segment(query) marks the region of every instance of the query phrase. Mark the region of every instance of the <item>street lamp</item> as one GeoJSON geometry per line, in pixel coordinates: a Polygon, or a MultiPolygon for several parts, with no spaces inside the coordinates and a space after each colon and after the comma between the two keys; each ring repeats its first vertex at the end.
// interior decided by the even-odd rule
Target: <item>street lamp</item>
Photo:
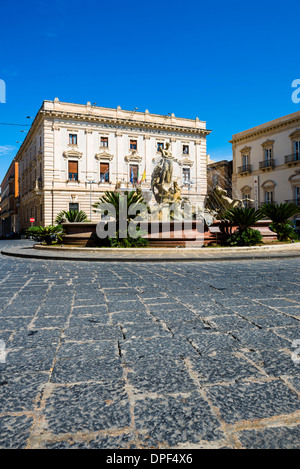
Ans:
{"type": "Polygon", "coordinates": [[[87,181],[89,180],[85,181],[86,184],[90,184],[90,220],[92,220],[92,184],[96,184],[96,181],[92,180],[93,181],[87,181]]]}

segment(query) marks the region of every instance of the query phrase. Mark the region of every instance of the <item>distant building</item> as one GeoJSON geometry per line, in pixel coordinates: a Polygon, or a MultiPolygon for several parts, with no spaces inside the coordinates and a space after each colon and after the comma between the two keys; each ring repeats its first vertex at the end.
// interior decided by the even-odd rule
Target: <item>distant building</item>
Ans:
{"type": "MultiPolygon", "coordinates": [[[[258,208],[264,203],[277,203],[292,202],[300,206],[300,110],[298,112],[288,115],[233,135],[231,142],[233,154],[233,187],[245,201],[245,205],[252,205],[258,208]]],[[[298,215],[296,223],[300,225],[300,219],[298,215]]]]}
{"type": "Polygon", "coordinates": [[[0,205],[1,231],[0,236],[6,236],[15,233],[19,232],[19,224],[18,199],[19,195],[18,182],[18,163],[14,160],[11,164],[1,184],[1,201],[0,205]]]}
{"type": "Polygon", "coordinates": [[[214,188],[218,186],[225,190],[230,198],[232,195],[232,161],[223,160],[218,162],[210,162],[207,166],[207,185],[208,195],[213,192],[214,188]]]}
{"type": "MultiPolygon", "coordinates": [[[[206,170],[206,138],[210,131],[206,129],[206,123],[197,119],[176,118],[173,114],[165,116],[152,114],[148,112],[125,111],[120,108],[112,109],[93,106],[89,103],[83,105],[60,102],[57,98],[53,101],[44,101],[25,139],[16,156],[16,160],[19,164],[20,198],[20,224],[22,231],[30,226],[30,217],[35,218],[35,224],[46,225],[52,224],[60,211],[73,209],[84,210],[90,217],[90,196],[93,204],[108,190],[114,190],[123,184],[130,190],[143,178],[142,187],[150,188],[151,174],[161,156],[159,149],[170,143],[170,149],[175,159],[179,164],[174,164],[173,177],[182,188],[183,195],[190,196],[191,202],[203,205],[207,189],[206,170]]],[[[92,214],[92,219],[98,219],[97,214],[92,214]]]]}

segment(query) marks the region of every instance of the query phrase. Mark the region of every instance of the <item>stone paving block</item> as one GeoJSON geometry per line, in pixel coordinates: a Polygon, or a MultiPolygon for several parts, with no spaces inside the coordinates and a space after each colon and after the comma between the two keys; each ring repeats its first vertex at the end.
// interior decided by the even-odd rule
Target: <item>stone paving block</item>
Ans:
{"type": "Polygon", "coordinates": [[[136,338],[145,338],[170,336],[172,335],[170,331],[165,329],[160,323],[153,321],[148,323],[138,324],[126,324],[122,329],[125,339],[136,338]]]}
{"type": "Polygon", "coordinates": [[[188,392],[196,389],[196,385],[190,376],[186,367],[181,359],[168,357],[156,356],[154,360],[149,361],[148,358],[140,358],[130,364],[127,377],[129,382],[135,389],[137,393],[145,392],[166,393],[188,392]]]}
{"type": "Polygon", "coordinates": [[[257,352],[246,352],[245,355],[260,367],[264,369],[269,376],[274,377],[278,377],[286,375],[289,376],[295,376],[299,375],[300,369],[300,364],[295,364],[292,359],[292,348],[290,352],[286,351],[274,350],[264,350],[257,352]]]}
{"type": "Polygon", "coordinates": [[[273,331],[262,329],[245,329],[241,328],[243,329],[238,329],[231,332],[232,336],[233,336],[240,342],[241,346],[244,346],[252,350],[272,350],[277,351],[284,348],[290,348],[290,342],[276,335],[273,331]]]}
{"type": "Polygon", "coordinates": [[[285,338],[291,342],[300,339],[300,326],[291,326],[293,327],[288,326],[286,327],[276,327],[272,328],[272,331],[277,335],[281,337],[285,338]]]}
{"type": "Polygon", "coordinates": [[[0,371],[0,391],[1,413],[12,412],[26,412],[34,410],[35,405],[40,401],[42,390],[48,381],[49,379],[49,373],[31,373],[19,374],[18,372],[14,373],[8,373],[5,371],[0,371]]]}
{"type": "Polygon", "coordinates": [[[88,327],[94,325],[107,325],[110,323],[110,319],[108,313],[98,314],[83,315],[77,316],[76,312],[71,316],[70,320],[69,325],[70,328],[75,327],[88,327]]]}
{"type": "Polygon", "coordinates": [[[118,342],[116,339],[111,341],[107,340],[103,341],[99,341],[92,343],[87,343],[67,342],[63,341],[55,357],[58,359],[65,359],[78,358],[80,359],[88,357],[93,358],[119,358],[119,353],[118,342]]]}
{"type": "Polygon", "coordinates": [[[115,313],[111,313],[110,318],[112,324],[117,324],[124,325],[134,323],[134,324],[139,323],[143,323],[154,322],[154,318],[149,313],[145,311],[141,312],[131,311],[125,311],[123,312],[115,313]]]}
{"type": "MultiPolygon", "coordinates": [[[[294,377],[289,377],[287,381],[291,384],[296,391],[300,393],[300,376],[296,376],[294,377]]],[[[298,366],[299,368],[299,365],[298,366]]]]}
{"type": "Polygon", "coordinates": [[[154,359],[158,356],[179,358],[186,358],[192,356],[198,356],[198,354],[189,342],[183,338],[177,338],[165,336],[166,337],[157,337],[125,340],[119,342],[123,361],[126,363],[130,363],[144,357],[150,361],[154,359]]]}
{"type": "Polygon", "coordinates": [[[134,409],[135,424],[141,441],[144,448],[167,448],[176,446],[185,443],[197,444],[199,440],[212,442],[221,439],[223,436],[218,419],[213,414],[207,402],[202,399],[197,393],[193,393],[188,397],[175,397],[167,396],[154,399],[148,398],[136,402],[134,409]]]}
{"type": "Polygon", "coordinates": [[[35,347],[31,348],[7,349],[5,368],[4,368],[6,372],[17,374],[21,373],[46,371],[50,371],[51,366],[55,355],[56,349],[55,347],[35,347]]]}
{"type": "Polygon", "coordinates": [[[57,345],[60,339],[61,331],[60,329],[30,329],[32,330],[21,331],[16,333],[12,340],[10,344],[10,348],[18,348],[23,347],[27,348],[38,347],[51,347],[57,345]]]}
{"type": "Polygon", "coordinates": [[[113,301],[112,302],[108,301],[107,305],[110,313],[120,312],[125,311],[132,311],[139,312],[146,311],[146,308],[141,301],[121,301],[117,302],[113,301]]]}
{"type": "Polygon", "coordinates": [[[200,332],[196,334],[190,334],[189,339],[193,345],[199,352],[203,356],[222,353],[227,352],[231,352],[236,351],[242,348],[242,347],[239,341],[229,334],[216,332],[212,329],[205,332],[200,332]]]}
{"type": "Polygon", "coordinates": [[[137,448],[134,440],[134,436],[132,432],[126,432],[116,435],[102,434],[91,439],[87,438],[83,441],[77,441],[71,438],[67,440],[60,441],[54,442],[47,442],[42,446],[46,449],[112,449],[116,449],[120,450],[131,449],[135,449],[137,448]]]}
{"type": "Polygon", "coordinates": [[[76,383],[89,381],[100,382],[111,382],[123,378],[123,368],[119,357],[111,358],[98,358],[89,356],[91,357],[65,359],[61,359],[56,361],[50,382],[57,383],[76,383]]]}
{"type": "Polygon", "coordinates": [[[77,305],[72,308],[72,314],[77,316],[96,315],[102,315],[104,316],[108,314],[108,312],[107,308],[105,304],[103,304],[98,306],[92,305],[83,305],[81,306],[77,305]]]}
{"type": "Polygon", "coordinates": [[[300,449],[300,426],[293,427],[279,427],[255,430],[245,430],[239,434],[239,438],[244,447],[248,449],[300,449]]]}
{"type": "Polygon", "coordinates": [[[43,412],[45,417],[48,430],[54,434],[71,434],[77,432],[94,432],[108,429],[113,430],[128,427],[131,422],[128,397],[124,389],[124,385],[123,381],[116,381],[106,384],[87,384],[58,386],[54,386],[51,393],[46,402],[46,406],[43,412]]]}
{"type": "Polygon", "coordinates": [[[240,317],[235,314],[230,314],[232,315],[227,315],[210,318],[206,319],[207,323],[212,327],[221,332],[229,332],[238,329],[242,328],[249,329],[254,329],[258,327],[247,320],[240,317]]]}
{"type": "Polygon", "coordinates": [[[241,421],[246,420],[265,419],[271,417],[294,413],[299,410],[299,400],[297,394],[291,390],[279,380],[271,380],[273,381],[250,382],[237,383],[228,385],[216,385],[208,388],[207,393],[213,404],[219,408],[221,417],[226,423],[231,424],[241,421]]]}
{"type": "Polygon", "coordinates": [[[219,383],[237,380],[263,377],[263,374],[253,365],[243,358],[231,352],[225,353],[223,352],[214,356],[205,356],[191,359],[191,365],[198,378],[200,383],[207,384],[219,383]]]}
{"type": "Polygon", "coordinates": [[[297,319],[290,317],[284,314],[273,312],[275,313],[271,315],[261,316],[251,316],[251,317],[250,321],[260,327],[271,328],[283,326],[296,326],[300,323],[297,319]]]}
{"type": "Polygon", "coordinates": [[[199,316],[198,316],[193,312],[187,309],[182,309],[166,310],[164,309],[164,305],[162,303],[161,308],[162,309],[154,312],[152,310],[151,313],[157,320],[160,320],[168,324],[172,324],[177,322],[186,321],[191,321],[199,319],[199,316]]]}
{"type": "Polygon", "coordinates": [[[190,321],[176,322],[172,323],[169,321],[168,325],[170,329],[175,336],[182,336],[190,338],[190,337],[196,335],[194,334],[202,333],[209,330],[213,331],[213,329],[206,323],[201,319],[199,319],[201,318],[190,321]]]}
{"type": "Polygon", "coordinates": [[[27,444],[28,439],[30,435],[30,431],[33,421],[32,417],[22,416],[2,416],[0,419],[0,449],[25,449],[27,444]]]}
{"type": "Polygon", "coordinates": [[[74,341],[81,342],[79,341],[98,340],[103,340],[122,339],[123,337],[121,330],[119,326],[115,326],[94,324],[91,323],[91,325],[86,327],[76,326],[70,327],[64,331],[63,336],[64,339],[70,341],[74,341]]]}
{"type": "Polygon", "coordinates": [[[60,328],[60,329],[65,325],[67,320],[66,316],[43,316],[41,317],[37,316],[33,321],[32,326],[34,329],[53,328],[60,328]]]}

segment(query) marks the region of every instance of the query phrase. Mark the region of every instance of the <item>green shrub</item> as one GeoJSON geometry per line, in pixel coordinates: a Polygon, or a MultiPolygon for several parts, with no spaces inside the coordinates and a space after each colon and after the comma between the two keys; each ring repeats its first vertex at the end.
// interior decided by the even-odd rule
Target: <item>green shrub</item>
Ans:
{"type": "Polygon", "coordinates": [[[233,246],[253,246],[262,243],[262,234],[257,230],[251,228],[247,228],[243,230],[237,230],[229,236],[226,240],[226,245],[233,246]]]}
{"type": "Polygon", "coordinates": [[[76,210],[72,210],[70,211],[62,211],[57,215],[56,219],[56,223],[59,224],[66,222],[89,222],[88,218],[85,212],[76,210]]]}
{"type": "Polygon", "coordinates": [[[53,226],[54,225],[50,225],[45,227],[39,226],[33,226],[26,230],[26,235],[32,237],[34,240],[39,241],[45,242],[47,245],[51,245],[53,242],[62,241],[63,229],[61,225],[53,226]]]}
{"type": "Polygon", "coordinates": [[[269,227],[271,230],[277,234],[277,239],[280,241],[290,241],[298,238],[298,236],[294,230],[292,226],[291,218],[300,212],[300,207],[292,203],[282,203],[280,204],[264,204],[261,209],[262,214],[267,218],[269,218],[272,222],[269,227]]]}
{"type": "Polygon", "coordinates": [[[289,242],[290,241],[299,239],[298,235],[297,234],[294,230],[292,226],[291,222],[283,223],[278,223],[274,222],[269,225],[270,230],[276,233],[278,241],[284,242],[285,241],[289,242]]]}

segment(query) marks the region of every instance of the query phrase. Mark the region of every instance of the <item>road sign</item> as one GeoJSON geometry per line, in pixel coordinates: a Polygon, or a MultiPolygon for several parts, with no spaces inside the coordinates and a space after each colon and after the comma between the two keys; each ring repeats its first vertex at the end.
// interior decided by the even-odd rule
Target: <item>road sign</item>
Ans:
{"type": "Polygon", "coordinates": [[[30,218],[30,222],[32,223],[35,222],[35,218],[30,218]]]}

